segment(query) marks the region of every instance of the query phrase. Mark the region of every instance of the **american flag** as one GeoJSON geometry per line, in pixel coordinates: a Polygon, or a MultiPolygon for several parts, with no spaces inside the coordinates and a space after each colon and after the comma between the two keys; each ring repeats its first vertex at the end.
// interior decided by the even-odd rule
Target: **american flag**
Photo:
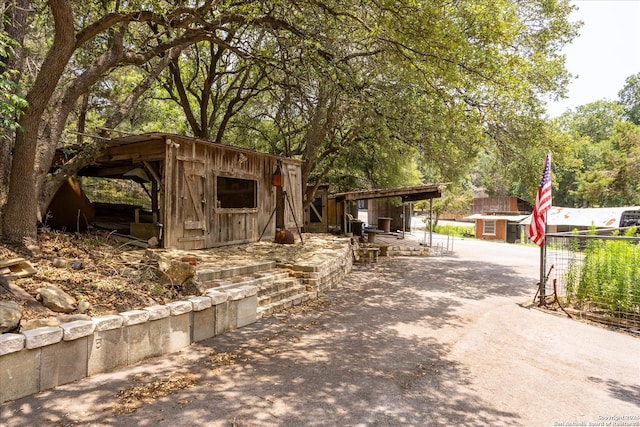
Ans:
{"type": "Polygon", "coordinates": [[[546,218],[547,211],[552,207],[551,169],[551,155],[550,153],[546,155],[543,173],[538,188],[533,212],[530,225],[528,231],[528,238],[540,246],[544,245],[546,218]]]}

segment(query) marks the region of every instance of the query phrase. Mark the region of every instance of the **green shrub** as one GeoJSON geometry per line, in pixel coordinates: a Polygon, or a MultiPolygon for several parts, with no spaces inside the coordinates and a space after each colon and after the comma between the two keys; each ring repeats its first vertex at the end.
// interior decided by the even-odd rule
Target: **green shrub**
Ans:
{"type": "MultiPolygon", "coordinates": [[[[628,240],[610,240],[588,239],[580,263],[577,246],[571,243],[572,256],[564,276],[569,300],[575,297],[575,303],[579,308],[592,306],[610,312],[616,312],[635,313],[639,312],[640,298],[640,252],[640,246],[628,240]]],[[[629,235],[635,235],[635,229],[629,230],[624,234],[629,235]]]]}
{"type": "Polygon", "coordinates": [[[433,231],[435,233],[453,236],[460,237],[474,237],[474,228],[466,226],[446,225],[436,225],[433,231]]]}

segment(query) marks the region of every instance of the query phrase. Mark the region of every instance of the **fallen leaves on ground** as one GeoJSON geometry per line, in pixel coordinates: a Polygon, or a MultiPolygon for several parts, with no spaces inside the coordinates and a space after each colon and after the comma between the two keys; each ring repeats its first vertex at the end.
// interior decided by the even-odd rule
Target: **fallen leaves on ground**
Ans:
{"type": "MultiPolygon", "coordinates": [[[[195,376],[190,374],[171,374],[166,378],[147,381],[117,392],[116,396],[119,402],[114,405],[113,409],[116,414],[127,414],[135,412],[143,402],[149,402],[154,400],[177,392],[178,391],[192,387],[197,381],[195,376]]],[[[135,381],[142,381],[140,378],[135,381]]]]}

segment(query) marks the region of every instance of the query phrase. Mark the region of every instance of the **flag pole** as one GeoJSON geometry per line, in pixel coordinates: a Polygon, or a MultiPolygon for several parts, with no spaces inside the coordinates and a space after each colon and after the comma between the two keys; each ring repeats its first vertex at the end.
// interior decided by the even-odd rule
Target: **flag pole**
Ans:
{"type": "Polygon", "coordinates": [[[540,246],[540,276],[539,285],[540,305],[545,305],[546,283],[547,278],[545,274],[546,268],[546,246],[547,222],[547,213],[552,207],[551,165],[551,152],[545,158],[542,176],[538,187],[534,206],[529,227],[528,238],[540,246]]]}
{"type": "Polygon", "coordinates": [[[546,295],[545,296],[546,286],[546,279],[545,275],[546,267],[545,263],[546,261],[546,234],[547,230],[546,219],[545,222],[545,237],[543,242],[540,248],[540,271],[539,294],[539,306],[545,305],[546,295]]]}

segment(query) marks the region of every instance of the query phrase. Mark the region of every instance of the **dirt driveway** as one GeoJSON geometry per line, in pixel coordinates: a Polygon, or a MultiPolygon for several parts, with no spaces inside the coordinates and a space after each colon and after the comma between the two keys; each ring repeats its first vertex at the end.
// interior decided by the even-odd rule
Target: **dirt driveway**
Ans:
{"type": "Polygon", "coordinates": [[[113,373],[94,377],[0,406],[0,424],[10,426],[70,425],[193,426],[481,426],[640,425],[640,338],[522,307],[534,297],[538,257],[537,248],[456,239],[453,255],[427,258],[395,258],[370,266],[358,266],[343,284],[312,307],[267,319],[236,331],[193,346],[181,352],[113,373]],[[132,404],[118,399],[123,396],[133,396],[132,404]],[[175,392],[163,396],[162,390],[175,392]]]}

